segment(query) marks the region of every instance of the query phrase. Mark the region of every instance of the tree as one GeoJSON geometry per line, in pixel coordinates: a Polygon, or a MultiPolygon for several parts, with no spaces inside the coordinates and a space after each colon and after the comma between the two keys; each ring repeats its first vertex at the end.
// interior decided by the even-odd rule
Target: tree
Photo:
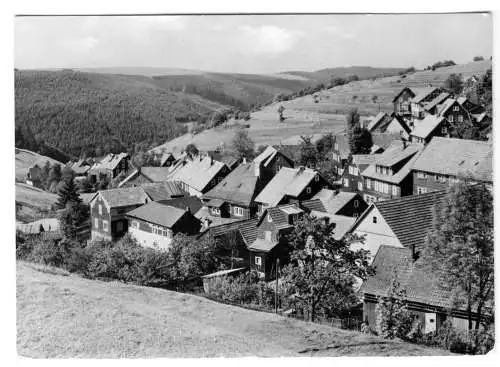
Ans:
{"type": "Polygon", "coordinates": [[[191,143],[185,147],[185,151],[188,156],[192,159],[193,158],[199,154],[199,151],[195,144],[191,143]]]}
{"type": "Polygon", "coordinates": [[[255,144],[252,139],[248,136],[248,132],[244,129],[240,129],[236,131],[234,136],[232,140],[232,149],[239,157],[253,158],[255,153],[254,148],[255,150],[255,144]]]}
{"type": "Polygon", "coordinates": [[[376,307],[376,314],[377,330],[380,336],[386,339],[405,338],[411,330],[412,324],[412,318],[407,306],[406,295],[406,291],[401,286],[398,280],[398,275],[395,270],[389,291],[386,297],[379,297],[376,307]]]}
{"type": "Polygon", "coordinates": [[[60,209],[65,208],[68,203],[79,204],[83,203],[78,193],[76,185],[75,184],[74,179],[71,178],[64,181],[62,186],[58,193],[58,199],[56,203],[56,207],[60,209]]]}
{"type": "Polygon", "coordinates": [[[360,78],[356,75],[349,75],[347,78],[347,82],[349,83],[353,81],[358,81],[359,79],[360,78]]]}
{"type": "Polygon", "coordinates": [[[462,181],[451,187],[443,202],[435,206],[434,210],[432,227],[428,235],[423,253],[424,263],[428,264],[429,270],[434,272],[444,287],[455,291],[455,306],[465,306],[468,316],[468,322],[469,330],[473,327],[473,315],[475,311],[480,322],[476,322],[475,329],[479,330],[480,324],[487,325],[491,321],[485,314],[492,315],[492,305],[494,298],[494,253],[493,230],[493,196],[484,184],[468,184],[465,177],[462,181]]]}
{"type": "Polygon", "coordinates": [[[305,215],[303,219],[299,220],[288,237],[289,245],[292,251],[290,256],[291,261],[282,271],[287,302],[294,303],[306,312],[310,321],[314,321],[318,313],[327,314],[331,312],[339,312],[349,308],[354,302],[354,294],[353,285],[357,278],[365,279],[372,271],[368,264],[368,251],[364,250],[351,251],[349,243],[344,240],[338,240],[334,239],[335,224],[327,224],[324,220],[315,218],[305,215]]]}
{"type": "Polygon", "coordinates": [[[480,61],[484,61],[484,57],[482,56],[475,56],[473,59],[474,62],[480,61]]]}
{"type": "Polygon", "coordinates": [[[53,164],[50,169],[48,178],[47,182],[47,186],[53,185],[51,184],[54,182],[59,182],[61,179],[62,175],[61,168],[60,164],[53,164]]]}
{"type": "Polygon", "coordinates": [[[453,73],[448,76],[444,83],[445,90],[446,89],[450,91],[455,94],[460,94],[462,91],[463,87],[463,83],[462,76],[458,74],[454,73],[453,73]]]}
{"type": "Polygon", "coordinates": [[[357,109],[352,109],[346,117],[347,128],[347,132],[350,150],[350,154],[369,154],[373,145],[373,142],[371,134],[368,130],[360,126],[360,116],[357,109]]]}
{"type": "Polygon", "coordinates": [[[64,209],[59,213],[58,217],[62,232],[66,238],[70,239],[74,239],[77,237],[78,229],[84,222],[88,217],[88,211],[87,207],[80,202],[80,203],[69,201],[64,209]]]}
{"type": "Polygon", "coordinates": [[[315,146],[312,142],[312,137],[301,136],[302,141],[299,148],[300,154],[299,160],[299,164],[306,167],[315,168],[318,161],[318,153],[315,146]]]}
{"type": "Polygon", "coordinates": [[[93,192],[93,186],[90,181],[87,177],[86,177],[79,181],[79,192],[82,193],[89,193],[93,192]]]}
{"type": "Polygon", "coordinates": [[[277,110],[278,114],[279,114],[279,118],[280,122],[282,122],[285,120],[285,116],[284,118],[283,114],[285,110],[286,109],[282,106],[284,105],[280,105],[277,110]]]}
{"type": "Polygon", "coordinates": [[[317,151],[320,156],[323,156],[328,153],[333,149],[334,142],[334,138],[333,134],[329,133],[324,135],[315,143],[316,149],[317,151]]]}

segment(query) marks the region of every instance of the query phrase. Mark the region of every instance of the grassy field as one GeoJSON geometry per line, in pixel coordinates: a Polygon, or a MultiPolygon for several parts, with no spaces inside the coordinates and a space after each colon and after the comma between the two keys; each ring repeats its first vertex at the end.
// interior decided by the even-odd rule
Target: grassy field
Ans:
{"type": "Polygon", "coordinates": [[[21,183],[16,183],[16,201],[28,204],[41,209],[49,209],[51,205],[57,201],[58,196],[55,194],[47,192],[38,188],[33,187],[29,185],[21,183]]]}
{"type": "Polygon", "coordinates": [[[376,337],[304,322],[221,304],[200,297],[157,289],[128,285],[116,282],[93,281],[70,275],[62,271],[23,262],[17,262],[17,342],[18,354],[29,357],[42,358],[75,357],[100,358],[182,357],[291,356],[402,355],[441,355],[447,352],[395,341],[385,341],[376,337]],[[298,353],[307,348],[319,348],[316,352],[298,353]]]}
{"type": "MultiPolygon", "coordinates": [[[[430,84],[440,87],[451,73],[460,73],[466,78],[474,74],[481,75],[492,65],[490,60],[483,61],[437,69],[436,71],[420,71],[405,77],[394,76],[355,82],[316,93],[318,102],[310,95],[267,106],[256,112],[252,113],[250,121],[243,122],[251,126],[246,130],[257,145],[277,144],[281,143],[290,144],[299,140],[301,135],[312,135],[317,137],[326,133],[340,133],[345,127],[345,114],[352,108],[357,108],[363,118],[377,114],[380,110],[390,113],[392,109],[392,99],[404,86],[417,87],[425,87],[430,84]],[[286,119],[284,123],[279,123],[277,109],[280,104],[285,107],[284,115],[286,119]]],[[[220,147],[229,147],[234,134],[234,128],[218,128],[206,130],[197,135],[185,134],[154,149],[164,148],[168,151],[180,151],[189,143],[194,143],[199,149],[210,150],[220,147]]]]}
{"type": "Polygon", "coordinates": [[[53,159],[36,153],[28,150],[15,148],[15,174],[16,180],[24,181],[28,172],[29,168],[36,164],[38,164],[41,168],[47,160],[52,164],[59,164],[64,167],[64,163],[59,162],[53,159]]]}

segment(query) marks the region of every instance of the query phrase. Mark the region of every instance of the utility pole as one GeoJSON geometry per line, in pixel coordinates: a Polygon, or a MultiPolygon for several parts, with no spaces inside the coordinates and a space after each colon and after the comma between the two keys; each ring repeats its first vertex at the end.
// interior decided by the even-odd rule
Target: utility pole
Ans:
{"type": "Polygon", "coordinates": [[[279,258],[277,258],[276,263],[276,279],[275,296],[275,312],[277,315],[278,311],[278,291],[279,273],[279,258]]]}

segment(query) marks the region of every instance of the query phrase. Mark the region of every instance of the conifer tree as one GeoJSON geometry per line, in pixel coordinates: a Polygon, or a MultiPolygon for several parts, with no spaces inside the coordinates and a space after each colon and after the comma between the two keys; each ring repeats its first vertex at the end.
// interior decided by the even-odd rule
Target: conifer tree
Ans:
{"type": "Polygon", "coordinates": [[[77,188],[75,184],[74,179],[71,178],[64,181],[64,183],[58,193],[58,200],[56,203],[56,207],[60,209],[64,209],[68,203],[80,204],[83,202],[79,196],[77,188]]]}
{"type": "Polygon", "coordinates": [[[373,145],[373,142],[371,134],[366,128],[361,127],[360,122],[360,116],[357,109],[352,109],[346,117],[347,128],[347,132],[350,150],[350,154],[369,154],[373,145]]]}

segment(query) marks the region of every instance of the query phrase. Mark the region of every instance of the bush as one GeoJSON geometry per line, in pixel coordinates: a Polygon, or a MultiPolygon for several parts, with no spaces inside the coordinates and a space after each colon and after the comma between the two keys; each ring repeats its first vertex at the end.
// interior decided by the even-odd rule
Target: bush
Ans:
{"type": "Polygon", "coordinates": [[[69,257],[70,253],[66,242],[61,241],[59,243],[53,240],[40,240],[35,241],[32,251],[28,257],[28,260],[47,265],[58,267],[63,267],[65,263],[65,259],[69,257]]]}

